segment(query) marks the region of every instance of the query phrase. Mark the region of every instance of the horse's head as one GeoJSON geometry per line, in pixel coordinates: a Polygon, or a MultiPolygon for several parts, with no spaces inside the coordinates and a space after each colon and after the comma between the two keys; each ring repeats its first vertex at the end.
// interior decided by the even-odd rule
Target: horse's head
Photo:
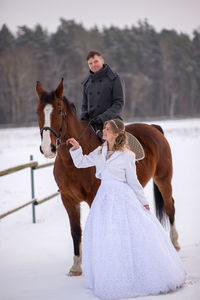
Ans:
{"type": "Polygon", "coordinates": [[[62,130],[64,118],[63,114],[64,108],[63,97],[64,99],[64,89],[63,78],[55,91],[50,92],[52,93],[47,93],[43,88],[40,82],[37,82],[36,87],[36,92],[39,100],[37,108],[38,120],[39,125],[41,134],[41,144],[40,149],[44,156],[48,158],[54,158],[56,154],[56,142],[60,137],[62,133],[62,130]]]}

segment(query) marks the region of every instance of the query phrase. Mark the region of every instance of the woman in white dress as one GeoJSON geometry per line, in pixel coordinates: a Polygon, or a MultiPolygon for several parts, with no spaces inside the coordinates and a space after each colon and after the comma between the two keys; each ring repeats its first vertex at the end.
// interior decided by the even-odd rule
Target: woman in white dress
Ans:
{"type": "Polygon", "coordinates": [[[172,291],[184,284],[185,278],[185,273],[180,259],[167,234],[155,216],[150,212],[148,203],[144,195],[143,189],[137,178],[134,153],[126,147],[126,136],[124,123],[118,119],[106,121],[103,133],[103,138],[106,142],[87,155],[83,155],[81,145],[73,138],[68,139],[68,142],[74,146],[70,150],[71,156],[76,167],[81,168],[96,166],[96,177],[101,179],[101,183],[91,207],[83,235],[82,256],[83,270],[87,287],[91,289],[96,296],[102,299],[116,299],[159,294],[172,291]]]}

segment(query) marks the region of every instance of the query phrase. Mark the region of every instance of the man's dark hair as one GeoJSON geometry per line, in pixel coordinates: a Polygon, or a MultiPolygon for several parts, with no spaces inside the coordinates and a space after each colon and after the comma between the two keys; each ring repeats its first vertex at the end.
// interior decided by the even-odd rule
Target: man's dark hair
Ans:
{"type": "Polygon", "coordinates": [[[100,56],[102,55],[97,51],[93,50],[89,52],[87,56],[87,62],[91,57],[92,59],[95,55],[100,56]]]}

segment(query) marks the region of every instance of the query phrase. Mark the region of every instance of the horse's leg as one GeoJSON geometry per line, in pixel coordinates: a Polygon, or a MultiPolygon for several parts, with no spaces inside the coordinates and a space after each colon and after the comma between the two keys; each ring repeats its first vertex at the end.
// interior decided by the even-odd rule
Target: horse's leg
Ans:
{"type": "MultiPolygon", "coordinates": [[[[180,249],[180,246],[178,242],[178,234],[175,224],[175,218],[173,223],[170,222],[170,237],[173,244],[177,251],[181,250],[180,249]]],[[[174,200],[172,197],[173,201],[174,203],[174,200]]]]}
{"type": "Polygon", "coordinates": [[[69,198],[62,195],[62,200],[69,217],[70,224],[71,228],[71,233],[73,241],[74,249],[74,262],[68,274],[70,276],[79,276],[82,274],[81,261],[81,238],[82,232],[80,222],[80,204],[74,204],[74,200],[69,198]]]}
{"type": "Polygon", "coordinates": [[[158,215],[159,213],[161,222],[165,211],[168,217],[169,217],[170,225],[170,237],[173,244],[176,249],[176,250],[180,250],[180,246],[178,242],[178,233],[176,229],[175,222],[175,213],[174,200],[172,196],[171,176],[168,175],[160,177],[159,176],[155,176],[154,180],[157,187],[158,188],[157,195],[155,193],[156,209],[157,210],[159,210],[158,215]]]}

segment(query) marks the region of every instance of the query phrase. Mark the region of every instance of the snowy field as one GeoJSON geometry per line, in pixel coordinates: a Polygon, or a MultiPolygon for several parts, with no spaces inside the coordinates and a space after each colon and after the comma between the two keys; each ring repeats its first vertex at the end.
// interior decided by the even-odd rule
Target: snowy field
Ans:
{"type": "MultiPolygon", "coordinates": [[[[59,196],[58,196],[36,207],[36,224],[32,224],[32,208],[29,206],[5,218],[0,221],[0,300],[92,300],[96,299],[89,290],[84,288],[84,276],[78,277],[71,277],[65,276],[72,264],[73,248],[68,218],[59,196]]],[[[183,288],[166,295],[152,296],[137,299],[147,299],[168,300],[172,299],[189,300],[200,300],[200,198],[199,194],[200,188],[200,119],[192,119],[190,120],[166,121],[153,122],[162,125],[172,150],[174,170],[173,183],[173,193],[176,209],[176,224],[179,234],[179,240],[181,247],[180,255],[187,273],[187,281],[183,288]]],[[[38,128],[0,129],[1,146],[0,151],[0,169],[3,170],[29,161],[30,153],[39,163],[50,162],[39,153],[40,137],[38,128]]],[[[7,175],[0,178],[0,214],[31,200],[30,169],[26,169],[13,174],[7,175]]],[[[35,184],[36,198],[40,199],[57,191],[57,187],[54,181],[51,167],[35,171],[35,184]]],[[[154,211],[151,181],[145,189],[145,193],[150,202],[151,207],[154,211]]],[[[86,204],[82,204],[82,220],[83,228],[89,211],[86,204]]]]}

